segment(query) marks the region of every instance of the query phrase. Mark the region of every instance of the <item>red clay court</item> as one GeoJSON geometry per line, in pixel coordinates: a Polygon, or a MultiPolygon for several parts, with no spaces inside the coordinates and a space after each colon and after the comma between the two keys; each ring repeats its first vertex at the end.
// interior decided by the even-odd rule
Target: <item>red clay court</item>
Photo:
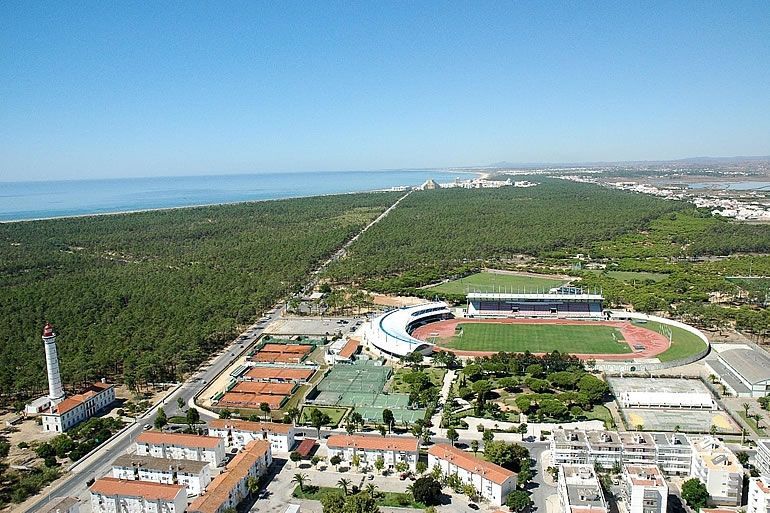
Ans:
{"type": "Polygon", "coordinates": [[[465,356],[486,356],[500,351],[480,351],[442,347],[442,340],[445,344],[456,336],[456,329],[459,324],[483,323],[506,324],[578,326],[592,327],[601,326],[617,329],[622,335],[625,342],[629,346],[630,352],[614,354],[598,353],[570,353],[582,359],[615,360],[628,360],[653,358],[668,349],[670,345],[668,338],[661,334],[646,328],[638,326],[626,321],[584,321],[564,319],[471,319],[462,318],[435,322],[419,327],[412,332],[412,336],[421,340],[434,341],[439,348],[465,356]]]}
{"type": "Polygon", "coordinates": [[[267,343],[261,349],[248,359],[252,361],[266,363],[300,363],[312,352],[313,347],[309,345],[285,344],[267,343]]]}
{"type": "Polygon", "coordinates": [[[311,368],[304,369],[298,368],[272,367],[255,367],[248,370],[244,377],[257,381],[285,381],[304,382],[310,379],[315,371],[311,368]]]}

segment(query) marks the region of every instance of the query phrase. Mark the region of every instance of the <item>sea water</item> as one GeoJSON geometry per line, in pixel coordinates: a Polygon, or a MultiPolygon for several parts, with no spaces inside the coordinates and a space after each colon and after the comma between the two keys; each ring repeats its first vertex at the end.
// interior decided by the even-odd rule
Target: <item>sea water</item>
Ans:
{"type": "Polygon", "coordinates": [[[431,178],[440,183],[472,178],[474,174],[442,170],[398,170],[386,171],[311,172],[246,174],[238,175],[167,177],[23,182],[0,182],[0,221],[8,221],[124,212],[155,209],[264,200],[388,189],[393,187],[418,185],[431,178]]]}

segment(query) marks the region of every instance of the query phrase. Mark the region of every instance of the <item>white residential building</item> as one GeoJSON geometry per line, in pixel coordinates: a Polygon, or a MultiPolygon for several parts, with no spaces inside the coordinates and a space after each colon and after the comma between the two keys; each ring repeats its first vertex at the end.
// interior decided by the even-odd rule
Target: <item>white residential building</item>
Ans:
{"type": "Polygon", "coordinates": [[[383,457],[385,469],[393,469],[398,462],[406,462],[412,471],[416,471],[416,465],[419,454],[419,442],[417,438],[409,436],[375,436],[353,435],[332,435],[327,440],[328,458],[339,456],[343,461],[351,462],[354,454],[360,457],[360,467],[372,466],[379,457],[383,457]]]}
{"type": "Polygon", "coordinates": [[[78,499],[74,497],[64,496],[66,497],[56,497],[46,504],[37,512],[41,513],[79,513],[80,509],[80,503],[78,499]]]}
{"type": "Polygon", "coordinates": [[[109,477],[104,477],[94,482],[90,488],[92,513],[184,513],[187,505],[187,498],[184,486],[179,485],[137,481],[127,481],[109,477]]]}
{"type": "Polygon", "coordinates": [[[624,465],[623,470],[623,498],[626,504],[627,513],[667,513],[667,507],[668,487],[658,466],[650,465],[624,465]]]}
{"type": "Polygon", "coordinates": [[[750,479],[749,484],[748,503],[746,507],[746,513],[770,513],[770,479],[764,477],[754,478],[750,479]]]}
{"type": "Polygon", "coordinates": [[[49,409],[42,412],[42,424],[44,432],[55,432],[62,433],[93,416],[110,405],[115,401],[115,393],[113,385],[100,382],[91,384],[84,392],[66,398],[60,402],[53,404],[49,409]]]}
{"type": "Polygon", "coordinates": [[[599,480],[595,473],[594,468],[590,465],[560,465],[557,489],[559,499],[563,513],[607,513],[608,509],[599,480]]]}
{"type": "Polygon", "coordinates": [[[112,476],[119,479],[128,480],[148,481],[167,484],[179,484],[186,487],[188,496],[200,495],[211,481],[211,471],[209,463],[205,461],[181,460],[177,459],[157,458],[150,456],[140,456],[132,454],[128,454],[118,457],[112,464],[112,476]]]}
{"type": "Polygon", "coordinates": [[[756,442],[755,466],[762,476],[770,478],[770,439],[761,439],[756,442]]]}
{"type": "Polygon", "coordinates": [[[619,433],[607,431],[560,430],[554,431],[551,443],[551,449],[555,464],[579,465],[584,464],[594,465],[598,464],[604,468],[610,468],[616,465],[629,464],[656,465],[667,475],[689,475],[692,463],[692,447],[686,435],[679,433],[668,434],[658,433],[619,433]]]}
{"type": "Polygon", "coordinates": [[[196,435],[191,434],[168,433],[152,431],[141,432],[136,441],[136,453],[140,456],[150,456],[158,458],[191,460],[208,462],[213,468],[221,465],[225,457],[224,439],[217,437],[196,435]]]}
{"type": "Polygon", "coordinates": [[[271,447],[272,453],[288,453],[294,447],[296,430],[292,424],[288,424],[268,422],[257,422],[227,419],[216,419],[209,422],[208,431],[209,436],[219,437],[224,439],[226,447],[233,447],[240,450],[253,440],[269,440],[271,447]]]}
{"type": "Polygon", "coordinates": [[[713,502],[720,505],[740,505],[742,493],[744,469],[735,456],[718,438],[711,436],[703,436],[705,437],[692,439],[693,450],[691,475],[704,483],[713,502]]]}
{"type": "Polygon", "coordinates": [[[495,506],[502,506],[505,502],[507,495],[515,489],[517,478],[515,473],[495,464],[480,459],[467,452],[447,444],[435,444],[428,450],[428,464],[429,468],[439,467],[443,475],[448,476],[454,474],[464,483],[473,485],[482,497],[488,500],[495,506]]]}
{"type": "Polygon", "coordinates": [[[188,513],[220,513],[229,508],[235,508],[249,493],[247,486],[250,477],[258,478],[266,473],[272,462],[270,443],[265,440],[256,440],[249,443],[244,449],[235,456],[222,473],[217,476],[208,487],[205,493],[193,501],[188,509],[188,513]]]}

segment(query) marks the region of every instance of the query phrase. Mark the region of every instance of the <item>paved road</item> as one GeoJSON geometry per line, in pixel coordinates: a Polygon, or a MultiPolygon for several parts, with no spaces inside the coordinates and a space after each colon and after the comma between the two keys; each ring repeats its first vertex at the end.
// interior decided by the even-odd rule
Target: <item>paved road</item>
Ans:
{"type": "MultiPolygon", "coordinates": [[[[158,408],[162,406],[169,417],[182,413],[178,408],[177,399],[181,398],[185,405],[211,381],[232,363],[235,358],[251,344],[261,333],[264,327],[281,316],[283,304],[279,303],[263,317],[262,321],[251,326],[244,334],[221,351],[211,363],[195,374],[171,394],[160,404],[156,405],[141,417],[131,426],[93,454],[76,465],[65,480],[43,491],[39,500],[25,511],[36,512],[53,498],[61,496],[77,496],[86,503],[89,499],[87,482],[92,479],[101,477],[111,471],[111,463],[117,456],[126,452],[131,446],[137,435],[142,431],[145,424],[152,424],[158,408]]],[[[331,257],[312,272],[305,289],[312,288],[323,269],[336,260],[345,256],[347,248],[363,233],[387,216],[411,191],[401,197],[382,214],[370,223],[352,238],[344,243],[331,257]]],[[[210,416],[201,410],[201,419],[205,421],[210,420],[210,416]]],[[[308,430],[308,434],[315,436],[314,430],[308,430]]]]}
{"type": "MultiPolygon", "coordinates": [[[[117,456],[126,452],[132,445],[136,437],[144,428],[144,424],[152,424],[158,408],[162,406],[169,417],[182,414],[177,405],[177,399],[181,398],[186,404],[223,370],[261,333],[261,329],[254,330],[250,329],[246,331],[250,334],[244,339],[236,340],[219,353],[210,365],[204,364],[204,368],[195,374],[160,403],[156,405],[141,417],[134,424],[95,453],[75,466],[68,477],[49,491],[45,490],[45,495],[36,503],[27,509],[28,512],[36,512],[52,498],[60,496],[78,496],[84,501],[88,500],[87,482],[91,479],[102,477],[111,471],[111,463],[117,456]]],[[[272,314],[267,314],[271,321],[281,316],[278,304],[272,314]]],[[[205,413],[201,411],[201,420],[211,420],[205,413]]]]}

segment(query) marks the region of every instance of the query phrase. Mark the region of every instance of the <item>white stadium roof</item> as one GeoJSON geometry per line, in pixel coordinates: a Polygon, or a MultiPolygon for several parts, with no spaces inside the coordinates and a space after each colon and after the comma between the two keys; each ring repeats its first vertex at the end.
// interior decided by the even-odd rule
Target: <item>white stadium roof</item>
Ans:
{"type": "Polygon", "coordinates": [[[570,294],[548,293],[500,293],[474,292],[467,294],[467,299],[472,300],[476,299],[479,300],[603,300],[602,294],[570,294]]]}
{"type": "Polygon", "coordinates": [[[408,332],[409,325],[423,318],[437,315],[450,313],[447,304],[442,302],[434,302],[390,311],[374,320],[376,327],[383,336],[383,340],[379,340],[374,344],[394,355],[406,355],[421,347],[432,346],[430,343],[411,336],[408,332]]]}

